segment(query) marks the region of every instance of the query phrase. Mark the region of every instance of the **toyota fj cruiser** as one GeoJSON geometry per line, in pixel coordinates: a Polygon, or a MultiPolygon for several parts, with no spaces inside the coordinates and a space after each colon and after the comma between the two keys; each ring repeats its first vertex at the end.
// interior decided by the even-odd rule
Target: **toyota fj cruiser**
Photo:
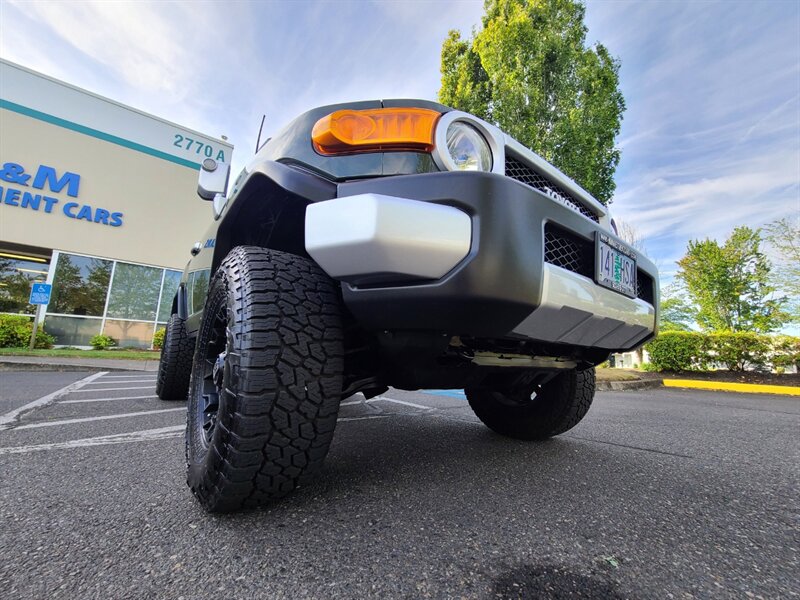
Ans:
{"type": "Polygon", "coordinates": [[[228,189],[228,170],[207,158],[200,173],[198,195],[213,202],[215,219],[202,241],[196,244],[174,300],[161,357],[156,390],[162,399],[188,400],[186,451],[189,487],[207,510],[223,512],[256,505],[288,493],[320,469],[333,435],[340,400],[359,392],[370,398],[388,389],[463,388],[474,413],[497,434],[533,441],[560,434],[575,426],[588,411],[596,389],[594,368],[613,352],[632,350],[655,334],[658,305],[657,268],[618,237],[607,208],[558,170],[495,127],[471,115],[429,101],[385,100],[322,107],[305,113],[262,146],[228,189]]]}

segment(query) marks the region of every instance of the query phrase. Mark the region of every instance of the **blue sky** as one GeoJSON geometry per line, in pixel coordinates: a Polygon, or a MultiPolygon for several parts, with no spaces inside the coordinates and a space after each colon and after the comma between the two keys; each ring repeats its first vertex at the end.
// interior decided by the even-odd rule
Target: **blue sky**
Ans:
{"type": "MultiPolygon", "coordinates": [[[[214,136],[224,134],[235,144],[234,169],[243,165],[253,151],[261,114],[267,114],[266,136],[307,108],[339,101],[395,97],[435,98],[439,85],[439,51],[448,29],[457,28],[466,34],[481,21],[482,1],[441,1],[433,2],[62,2],[0,2],[0,56],[42,72],[214,136]]],[[[757,226],[781,217],[800,215],[800,2],[778,0],[736,2],[598,0],[587,3],[588,42],[601,41],[621,60],[621,85],[628,105],[618,143],[623,149],[612,211],[643,234],[647,253],[657,260],[666,281],[670,279],[689,239],[710,237],[723,240],[737,224],[757,226]]]]}

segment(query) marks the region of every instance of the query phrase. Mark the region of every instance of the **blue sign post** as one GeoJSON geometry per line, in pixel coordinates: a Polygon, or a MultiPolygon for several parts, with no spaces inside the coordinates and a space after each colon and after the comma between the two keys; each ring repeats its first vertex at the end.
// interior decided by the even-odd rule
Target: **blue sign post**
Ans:
{"type": "Polygon", "coordinates": [[[52,284],[33,282],[28,303],[37,305],[36,315],[34,319],[29,348],[32,351],[35,347],[36,337],[38,326],[43,308],[49,303],[52,290],[52,284]]]}

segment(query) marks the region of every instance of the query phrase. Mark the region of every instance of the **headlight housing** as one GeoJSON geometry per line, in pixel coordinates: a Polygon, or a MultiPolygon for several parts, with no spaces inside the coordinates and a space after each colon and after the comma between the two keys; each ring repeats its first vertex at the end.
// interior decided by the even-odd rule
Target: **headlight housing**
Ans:
{"type": "Polygon", "coordinates": [[[459,171],[490,172],[503,175],[505,160],[505,136],[498,128],[472,115],[459,111],[449,111],[441,116],[436,126],[432,156],[439,169],[443,171],[459,171]]]}
{"type": "Polygon", "coordinates": [[[493,164],[492,153],[489,144],[480,132],[474,126],[462,121],[454,121],[447,127],[446,138],[447,151],[456,170],[491,172],[493,164]]]}

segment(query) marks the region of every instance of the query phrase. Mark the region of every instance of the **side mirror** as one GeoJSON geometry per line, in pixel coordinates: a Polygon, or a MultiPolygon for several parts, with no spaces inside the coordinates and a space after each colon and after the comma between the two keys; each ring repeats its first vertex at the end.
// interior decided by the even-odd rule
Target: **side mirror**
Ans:
{"type": "Polygon", "coordinates": [[[213,202],[213,207],[214,219],[217,220],[220,218],[227,204],[228,200],[224,194],[219,193],[214,196],[213,202]]]}
{"type": "Polygon", "coordinates": [[[202,199],[210,201],[215,199],[216,194],[225,194],[228,182],[230,171],[230,165],[225,165],[225,168],[221,168],[219,164],[212,158],[206,158],[202,163],[199,175],[197,193],[202,199]]]}

